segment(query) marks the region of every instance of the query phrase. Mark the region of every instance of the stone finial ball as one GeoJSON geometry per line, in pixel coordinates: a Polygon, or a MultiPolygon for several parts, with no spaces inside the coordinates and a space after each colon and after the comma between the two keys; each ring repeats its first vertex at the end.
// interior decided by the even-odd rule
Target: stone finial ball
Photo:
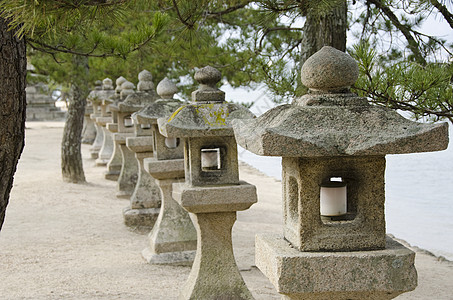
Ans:
{"type": "Polygon", "coordinates": [[[139,82],[140,81],[152,81],[153,79],[152,75],[149,71],[145,70],[141,71],[138,75],[139,82]]]}
{"type": "Polygon", "coordinates": [[[135,88],[134,84],[126,80],[121,84],[122,91],[123,90],[133,90],[135,88]]]}
{"type": "Polygon", "coordinates": [[[102,86],[104,90],[109,90],[113,89],[113,81],[109,78],[105,78],[102,82],[102,86]]]}
{"type": "Polygon", "coordinates": [[[94,84],[95,85],[95,89],[98,90],[102,89],[102,81],[100,80],[96,80],[94,84]]]}
{"type": "Polygon", "coordinates": [[[116,82],[116,86],[121,86],[126,80],[127,79],[122,76],[121,76],[117,78],[115,84],[116,82]]]}
{"type": "Polygon", "coordinates": [[[323,48],[307,59],[302,67],[301,74],[301,80],[304,85],[313,90],[338,90],[348,88],[355,83],[359,75],[359,70],[356,61],[349,55],[341,51],[329,46],[324,46],[323,48]]]}
{"type": "Polygon", "coordinates": [[[159,96],[165,99],[170,99],[172,98],[174,94],[178,92],[178,90],[175,84],[170,80],[166,77],[161,81],[159,83],[156,89],[159,96]]]}
{"type": "Polygon", "coordinates": [[[221,72],[215,68],[214,68],[210,66],[206,66],[206,67],[200,69],[195,73],[194,78],[195,80],[201,84],[206,85],[212,87],[221,80],[221,72]]]}

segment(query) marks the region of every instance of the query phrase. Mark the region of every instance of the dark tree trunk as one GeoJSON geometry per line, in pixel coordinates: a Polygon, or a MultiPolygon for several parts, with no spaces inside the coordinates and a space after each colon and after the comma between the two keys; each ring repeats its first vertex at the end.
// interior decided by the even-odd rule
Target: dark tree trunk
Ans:
{"type": "Polygon", "coordinates": [[[302,66],[305,61],[312,55],[324,46],[331,46],[342,51],[346,50],[347,15],[347,5],[346,1],[344,1],[331,10],[320,15],[313,15],[309,13],[307,15],[303,30],[303,36],[301,53],[302,53],[300,64],[302,66]]]}
{"type": "Polygon", "coordinates": [[[74,73],[71,85],[71,92],[68,105],[68,114],[63,133],[61,153],[61,164],[63,180],[67,182],[78,183],[86,182],[83,168],[83,164],[81,152],[81,145],[83,125],[83,121],[86,104],[86,99],[88,92],[88,87],[85,80],[87,78],[88,68],[88,59],[85,57],[79,57],[75,56],[72,61],[74,73]]]}
{"type": "Polygon", "coordinates": [[[3,224],[11,190],[13,183],[13,178],[17,164],[24,146],[25,128],[26,96],[25,92],[26,80],[26,52],[25,41],[14,36],[14,31],[8,31],[8,27],[7,23],[4,19],[0,18],[0,76],[2,83],[0,86],[0,231],[3,224]]]}

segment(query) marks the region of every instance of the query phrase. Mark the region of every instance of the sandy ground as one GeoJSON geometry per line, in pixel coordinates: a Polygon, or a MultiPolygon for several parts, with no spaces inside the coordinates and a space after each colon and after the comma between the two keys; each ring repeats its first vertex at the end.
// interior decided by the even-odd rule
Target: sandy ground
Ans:
{"type": "MultiPolygon", "coordinates": [[[[84,167],[88,183],[81,185],[62,183],[60,172],[60,145],[63,123],[44,122],[40,123],[27,123],[26,146],[18,167],[4,226],[0,234],[0,299],[176,299],[180,285],[184,283],[190,271],[189,267],[156,266],[145,263],[140,252],[147,246],[147,234],[124,226],[121,211],[128,203],[115,197],[116,184],[103,178],[104,167],[95,167],[89,156],[89,146],[83,145],[84,167]]],[[[254,265],[254,237],[256,233],[281,233],[281,183],[245,165],[240,165],[241,178],[257,186],[259,201],[250,210],[238,213],[238,219],[233,231],[233,240],[237,262],[246,283],[256,299],[280,299],[272,285],[254,265]]],[[[453,263],[439,259],[416,248],[416,265],[419,276],[419,285],[415,291],[401,295],[396,299],[453,299],[453,263]]]]}

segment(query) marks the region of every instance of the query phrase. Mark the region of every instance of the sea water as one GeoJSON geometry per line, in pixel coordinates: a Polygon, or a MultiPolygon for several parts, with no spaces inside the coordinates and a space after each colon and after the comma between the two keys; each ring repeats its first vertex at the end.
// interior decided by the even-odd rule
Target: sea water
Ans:
{"type": "MultiPolygon", "coordinates": [[[[385,177],[386,201],[385,211],[387,232],[394,235],[398,238],[405,240],[411,244],[427,250],[437,255],[453,260],[453,146],[450,145],[447,150],[438,152],[396,155],[387,155],[386,173],[385,177]]],[[[281,157],[264,157],[256,155],[239,147],[239,159],[254,167],[269,176],[281,180],[281,157]]],[[[453,140],[453,126],[449,126],[450,140],[453,140]]]]}

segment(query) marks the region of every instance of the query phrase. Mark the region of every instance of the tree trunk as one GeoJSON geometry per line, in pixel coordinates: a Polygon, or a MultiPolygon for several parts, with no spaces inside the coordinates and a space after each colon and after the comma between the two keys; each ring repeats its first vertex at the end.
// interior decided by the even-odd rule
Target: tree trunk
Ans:
{"type": "Polygon", "coordinates": [[[312,55],[324,46],[331,46],[339,50],[346,51],[347,14],[347,2],[345,0],[330,11],[317,15],[310,14],[310,12],[306,15],[306,19],[303,30],[303,34],[300,67],[312,55]]]}
{"type": "Polygon", "coordinates": [[[0,86],[0,230],[1,230],[4,220],[11,189],[13,184],[13,178],[17,164],[24,146],[25,128],[26,96],[25,92],[26,80],[26,52],[25,41],[14,36],[15,30],[8,31],[8,26],[6,21],[0,17],[0,76],[2,83],[0,86]]]}
{"type": "Polygon", "coordinates": [[[81,152],[81,146],[84,114],[86,105],[86,99],[88,92],[88,88],[86,81],[88,70],[88,58],[75,56],[72,58],[74,74],[73,80],[71,83],[71,94],[69,98],[67,119],[65,124],[62,141],[61,156],[61,164],[63,180],[67,182],[78,183],[82,183],[86,182],[83,168],[83,164],[81,152]]]}

